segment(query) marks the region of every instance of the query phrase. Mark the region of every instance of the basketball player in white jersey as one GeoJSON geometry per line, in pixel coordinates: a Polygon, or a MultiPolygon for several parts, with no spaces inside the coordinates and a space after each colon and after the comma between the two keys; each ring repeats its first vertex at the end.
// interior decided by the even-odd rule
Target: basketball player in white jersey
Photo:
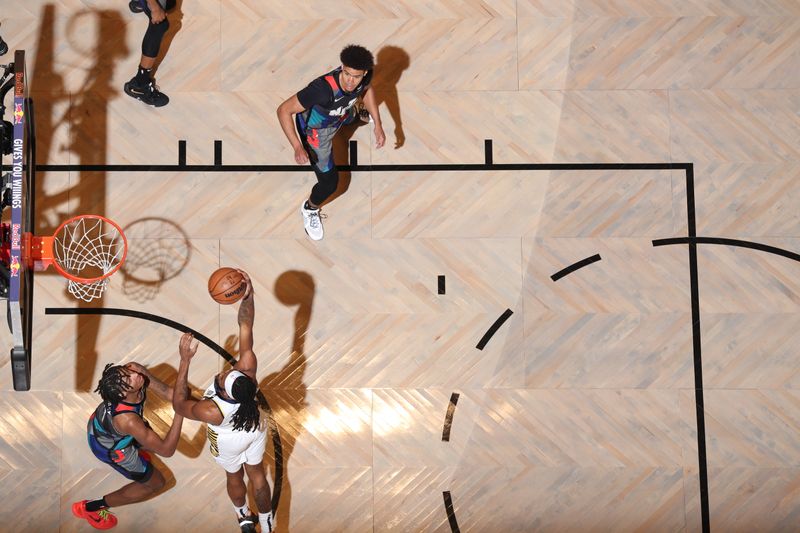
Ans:
{"type": "Polygon", "coordinates": [[[216,375],[205,392],[203,400],[189,399],[188,382],[188,373],[190,362],[197,349],[191,333],[185,333],[180,340],[179,350],[181,359],[173,395],[173,406],[176,413],[197,421],[206,422],[211,453],[217,463],[225,469],[227,478],[227,492],[233,504],[242,533],[256,532],[256,523],[260,522],[262,533],[272,532],[275,526],[271,505],[271,494],[262,463],[266,442],[266,428],[259,425],[259,410],[256,395],[258,391],[256,379],[257,359],[253,351],[254,298],[250,277],[242,271],[247,287],[245,295],[241,301],[238,314],[239,334],[239,358],[233,368],[216,375]],[[258,511],[258,519],[250,513],[246,500],[247,489],[244,480],[244,471],[254,486],[255,500],[258,511]]]}

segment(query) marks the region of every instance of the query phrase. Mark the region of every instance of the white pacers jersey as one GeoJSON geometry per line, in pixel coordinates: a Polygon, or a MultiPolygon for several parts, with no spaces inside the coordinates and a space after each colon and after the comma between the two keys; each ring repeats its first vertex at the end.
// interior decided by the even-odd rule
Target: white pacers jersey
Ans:
{"type": "Polygon", "coordinates": [[[218,425],[207,423],[207,434],[211,453],[217,462],[227,471],[233,473],[237,472],[243,463],[254,465],[262,462],[266,441],[266,431],[262,428],[264,424],[259,424],[255,429],[249,432],[233,429],[233,417],[240,404],[223,398],[219,395],[215,377],[204,393],[204,398],[215,403],[223,416],[223,421],[218,425]]]}

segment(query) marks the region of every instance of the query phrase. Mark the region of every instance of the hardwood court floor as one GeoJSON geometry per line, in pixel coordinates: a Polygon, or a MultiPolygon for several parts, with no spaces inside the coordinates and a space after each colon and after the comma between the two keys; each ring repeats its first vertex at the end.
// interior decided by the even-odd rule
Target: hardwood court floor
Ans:
{"type": "MultiPolygon", "coordinates": [[[[693,331],[691,262],[687,244],[653,247],[653,240],[688,236],[693,214],[698,237],[738,239],[800,253],[800,4],[795,0],[622,0],[301,1],[205,0],[178,3],[157,81],[172,102],[158,111],[131,100],[120,89],[136,68],[145,21],[120,2],[73,0],[0,0],[3,37],[13,49],[26,48],[37,117],[38,165],[69,165],[38,172],[37,232],[44,235],[70,214],[97,212],[119,221],[132,236],[129,272],[115,275],[99,307],[133,309],[181,322],[227,347],[236,331],[236,309],[215,305],[205,292],[206,277],[219,265],[243,267],[256,281],[258,377],[278,427],[283,455],[278,532],[451,531],[702,531],[703,495],[708,495],[708,517],[713,531],[796,531],[800,518],[800,261],[733,245],[697,244],[698,332],[693,331]],[[277,104],[335,65],[339,48],[354,41],[377,52],[376,83],[388,146],[376,151],[370,126],[354,131],[360,165],[483,164],[486,138],[495,163],[693,163],[694,188],[689,192],[684,169],[364,170],[345,177],[340,196],[326,206],[325,239],[315,244],[304,236],[298,208],[315,180],[310,172],[259,171],[255,165],[293,165],[292,153],[274,116],[277,104]],[[185,140],[187,165],[213,165],[215,140],[222,141],[221,165],[239,165],[238,171],[106,169],[104,165],[178,165],[178,141],[185,140]],[[705,427],[697,428],[695,380],[702,370],[705,427]],[[551,275],[597,253],[602,259],[553,282],[551,275]],[[475,346],[506,309],[513,312],[481,351],[475,346]],[[448,442],[441,438],[453,392],[458,394],[448,442]],[[707,481],[702,481],[697,439],[705,436],[707,481]],[[165,265],[169,280],[153,282],[154,265],[165,265]],[[695,213],[687,212],[687,193],[694,193],[695,213]],[[438,294],[438,276],[445,276],[445,294],[438,294]]],[[[169,380],[177,368],[178,331],[131,317],[46,315],[46,308],[78,307],[56,275],[36,276],[32,391],[14,393],[7,358],[0,362],[0,530],[88,531],[68,510],[74,500],[98,497],[122,485],[122,478],[92,458],[85,441],[85,422],[99,397],[91,392],[105,363],[138,360],[169,380]]],[[[149,502],[116,509],[119,531],[236,531],[222,473],[209,456],[203,425],[187,421],[178,454],[162,461],[173,480],[168,491],[149,502]]],[[[223,364],[216,352],[202,346],[189,373],[192,385],[202,389],[223,364]]],[[[153,394],[148,419],[163,432],[173,415],[153,394]]],[[[274,444],[264,457],[271,482],[276,477],[274,444]]]]}

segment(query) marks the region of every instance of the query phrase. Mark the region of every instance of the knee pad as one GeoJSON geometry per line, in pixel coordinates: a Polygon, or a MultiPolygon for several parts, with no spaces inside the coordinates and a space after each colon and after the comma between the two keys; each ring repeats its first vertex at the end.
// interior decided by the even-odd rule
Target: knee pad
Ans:
{"type": "Polygon", "coordinates": [[[161,42],[169,27],[169,22],[166,18],[160,23],[156,24],[150,23],[144,36],[142,44],[142,54],[147,57],[157,57],[160,49],[161,42]]]}

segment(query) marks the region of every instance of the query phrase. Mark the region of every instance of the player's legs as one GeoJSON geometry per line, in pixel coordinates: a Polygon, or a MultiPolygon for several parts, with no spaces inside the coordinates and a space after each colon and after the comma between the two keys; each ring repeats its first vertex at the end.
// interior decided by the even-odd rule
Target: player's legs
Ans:
{"type": "Polygon", "coordinates": [[[154,468],[147,452],[137,451],[115,462],[110,457],[116,457],[115,451],[104,449],[90,434],[89,439],[90,447],[95,455],[104,462],[132,481],[123,487],[96,500],[86,500],[75,502],[72,507],[73,516],[87,520],[95,529],[109,529],[115,526],[117,522],[116,517],[107,510],[111,507],[116,507],[146,500],[155,495],[164,487],[166,482],[161,472],[154,468]]]}
{"type": "Polygon", "coordinates": [[[124,87],[127,94],[157,108],[168,104],[169,98],[156,88],[152,73],[163,39],[169,27],[169,22],[166,18],[158,23],[153,23],[151,13],[146,2],[142,2],[143,9],[148,17],[148,26],[142,41],[142,53],[137,73],[124,87]]]}
{"type": "Polygon", "coordinates": [[[240,528],[243,533],[255,533],[255,526],[258,520],[255,516],[250,513],[246,500],[247,487],[244,481],[244,471],[240,466],[237,472],[226,471],[226,486],[227,492],[235,509],[236,517],[238,521],[240,528]]]}
{"type": "Polygon", "coordinates": [[[312,240],[322,240],[324,233],[319,210],[322,203],[336,191],[338,184],[338,174],[333,160],[332,145],[332,140],[338,128],[327,128],[321,129],[305,128],[300,114],[298,113],[296,122],[303,145],[309,156],[309,160],[317,178],[317,182],[312,189],[311,193],[307,200],[302,203],[301,210],[305,231],[312,240]]]}
{"type": "Polygon", "coordinates": [[[155,495],[165,486],[166,481],[162,473],[157,469],[153,468],[151,476],[145,481],[134,481],[111,493],[105,496],[105,501],[109,507],[117,507],[146,500],[155,495]]]}
{"type": "Polygon", "coordinates": [[[312,189],[309,199],[309,203],[312,208],[317,208],[335,192],[338,185],[338,174],[335,164],[333,154],[333,139],[339,128],[335,127],[313,130],[314,143],[309,145],[315,156],[316,162],[311,165],[317,178],[317,182],[312,189]]]}
{"type": "Polygon", "coordinates": [[[248,478],[253,485],[256,506],[258,510],[262,533],[272,532],[275,526],[275,522],[271,506],[271,491],[263,467],[263,463],[259,463],[254,465],[248,464],[244,465],[248,478]]]}
{"type": "Polygon", "coordinates": [[[243,507],[246,503],[246,485],[244,481],[244,470],[240,468],[237,472],[232,473],[226,471],[226,484],[227,492],[233,504],[238,507],[243,507]]]}
{"type": "Polygon", "coordinates": [[[340,126],[325,128],[308,128],[306,122],[307,118],[304,113],[298,113],[295,117],[295,122],[299,137],[309,157],[309,162],[317,178],[318,182],[313,188],[308,200],[308,206],[312,209],[318,209],[323,202],[335,192],[338,184],[338,177],[333,156],[333,139],[340,126]]]}

